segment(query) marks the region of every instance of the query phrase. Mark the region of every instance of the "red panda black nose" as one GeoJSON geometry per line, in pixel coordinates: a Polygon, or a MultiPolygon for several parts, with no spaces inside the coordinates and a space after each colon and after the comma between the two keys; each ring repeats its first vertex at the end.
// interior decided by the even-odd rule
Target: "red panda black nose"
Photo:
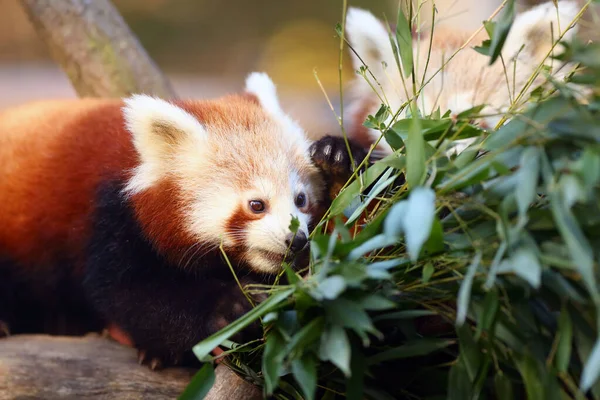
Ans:
{"type": "Polygon", "coordinates": [[[304,249],[304,248],[308,242],[308,240],[304,232],[298,231],[295,235],[295,237],[293,233],[288,235],[286,240],[286,244],[292,253],[297,253],[304,249]]]}

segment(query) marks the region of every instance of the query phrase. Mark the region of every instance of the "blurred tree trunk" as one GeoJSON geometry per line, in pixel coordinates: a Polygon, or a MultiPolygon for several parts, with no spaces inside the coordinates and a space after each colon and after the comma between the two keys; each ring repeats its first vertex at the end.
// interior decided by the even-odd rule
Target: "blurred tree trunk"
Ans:
{"type": "Polygon", "coordinates": [[[19,0],[40,37],[45,43],[55,61],[63,68],[79,96],[112,97],[122,97],[134,93],[146,93],[165,98],[174,98],[175,94],[168,81],[148,55],[116,9],[109,0],[19,0]]]}

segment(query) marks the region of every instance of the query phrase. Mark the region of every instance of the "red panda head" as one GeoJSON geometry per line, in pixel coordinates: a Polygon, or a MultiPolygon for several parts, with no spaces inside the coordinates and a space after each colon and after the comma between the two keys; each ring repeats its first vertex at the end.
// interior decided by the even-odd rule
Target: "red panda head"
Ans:
{"type": "MultiPolygon", "coordinates": [[[[427,82],[417,100],[418,107],[425,116],[439,108],[442,115],[448,110],[454,116],[475,106],[487,105],[481,112],[481,125],[485,128],[494,128],[515,98],[550,51],[554,40],[568,28],[581,9],[575,1],[560,1],[557,10],[553,2],[544,3],[518,15],[515,19],[502,51],[505,69],[500,60],[490,66],[488,57],[476,52],[472,47],[480,45],[487,36],[483,31],[468,42],[473,32],[457,29],[443,28],[434,30],[433,38],[430,38],[430,29],[422,27],[420,36],[413,35],[413,54],[417,91],[427,82]]],[[[369,12],[358,8],[350,8],[347,15],[346,30],[349,42],[358,55],[352,53],[353,66],[356,71],[365,65],[369,68],[365,77],[357,76],[351,84],[352,99],[348,109],[348,133],[357,141],[368,146],[380,138],[381,132],[361,126],[368,115],[374,115],[382,103],[389,105],[392,113],[396,113],[413,95],[412,78],[402,80],[393,51],[388,30],[382,22],[369,12]]],[[[383,154],[387,154],[392,150],[382,137],[378,151],[383,154]]],[[[540,74],[528,91],[532,90],[545,81],[544,74],[540,74]]],[[[571,68],[562,68],[554,73],[555,79],[564,76],[571,68]]],[[[564,41],[576,35],[576,26],[565,33],[564,41]]],[[[545,63],[557,67],[561,64],[548,58],[545,63]]],[[[520,105],[530,96],[523,96],[520,105]]],[[[398,119],[406,118],[403,112],[398,119]]]]}
{"type": "Polygon", "coordinates": [[[139,156],[139,164],[128,181],[125,191],[136,205],[137,215],[147,234],[159,249],[183,266],[190,261],[222,246],[230,258],[259,272],[272,273],[279,271],[284,258],[300,251],[307,243],[308,225],[323,192],[322,181],[308,154],[309,143],[303,130],[281,110],[273,83],[266,74],[254,73],[246,80],[246,94],[230,96],[215,101],[169,102],[146,96],[134,96],[126,100],[124,111],[125,120],[139,156]],[[295,237],[289,228],[293,216],[299,220],[299,228],[295,237]]]}

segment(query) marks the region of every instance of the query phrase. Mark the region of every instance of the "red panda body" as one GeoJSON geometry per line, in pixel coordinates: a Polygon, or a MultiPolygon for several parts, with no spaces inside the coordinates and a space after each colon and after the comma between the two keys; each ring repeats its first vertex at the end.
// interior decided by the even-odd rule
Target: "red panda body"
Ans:
{"type": "Polygon", "coordinates": [[[268,282],[291,253],[299,261],[305,253],[309,226],[319,220],[312,218],[327,206],[325,181],[329,170],[350,171],[347,155],[333,153],[330,140],[309,144],[300,128],[282,112],[276,100],[274,87],[266,75],[252,74],[247,81],[247,93],[210,101],[179,101],[170,103],[142,95],[124,100],[71,100],[32,104],[0,113],[0,325],[14,332],[82,333],[116,323],[148,358],[171,364],[180,362],[195,343],[247,312],[250,306],[221,255],[221,245],[246,284],[268,282]],[[288,231],[291,214],[300,220],[300,230],[294,236],[288,231]]]}

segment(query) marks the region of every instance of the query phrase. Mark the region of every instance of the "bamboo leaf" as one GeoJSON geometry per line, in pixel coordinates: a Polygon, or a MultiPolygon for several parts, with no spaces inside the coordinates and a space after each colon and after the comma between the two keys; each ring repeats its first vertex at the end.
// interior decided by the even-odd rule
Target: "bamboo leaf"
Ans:
{"type": "Polygon", "coordinates": [[[597,380],[600,375],[600,339],[597,340],[585,365],[581,376],[581,380],[580,384],[581,388],[584,392],[590,389],[597,380]]]}
{"type": "Polygon", "coordinates": [[[329,361],[339,368],[346,377],[350,376],[350,359],[351,355],[350,344],[346,333],[342,327],[338,325],[332,325],[327,329],[325,330],[321,339],[319,354],[320,359],[324,361],[329,361]]]}
{"type": "Polygon", "coordinates": [[[367,359],[367,364],[370,365],[381,363],[381,362],[396,359],[401,359],[415,357],[429,354],[449,346],[454,343],[453,341],[441,339],[420,339],[408,342],[402,345],[379,353],[367,359]]]}
{"type": "MultiPolygon", "coordinates": [[[[406,168],[406,180],[410,189],[421,185],[425,177],[425,168],[426,164],[425,155],[425,142],[421,130],[420,119],[415,115],[412,119],[412,123],[409,129],[408,137],[406,141],[406,155],[407,159],[406,168]]],[[[413,104],[413,108],[416,109],[416,105],[413,104]]]]}
{"type": "Polygon", "coordinates": [[[500,55],[503,47],[511,28],[515,18],[515,0],[508,0],[501,16],[494,27],[489,50],[490,58],[490,66],[494,63],[500,55]]]}
{"type": "Polygon", "coordinates": [[[403,72],[405,77],[410,77],[413,67],[413,56],[412,31],[409,22],[404,13],[402,7],[398,7],[398,11],[396,29],[396,40],[398,44],[398,49],[402,63],[403,72]]]}
{"type": "Polygon", "coordinates": [[[214,368],[212,363],[205,363],[194,376],[182,394],[178,398],[178,400],[199,400],[204,399],[214,384],[216,378],[214,368]]]}
{"type": "Polygon", "coordinates": [[[406,245],[410,258],[414,262],[418,259],[422,246],[426,242],[430,235],[435,215],[435,192],[429,188],[420,187],[413,189],[407,201],[406,211],[403,220],[403,227],[406,234],[406,245]]]}
{"type": "Polygon", "coordinates": [[[535,200],[537,185],[540,171],[539,158],[539,149],[532,147],[525,150],[521,157],[521,163],[519,173],[519,178],[515,190],[515,194],[519,210],[519,216],[523,226],[527,219],[527,212],[531,203],[535,200]]]}
{"type": "Polygon", "coordinates": [[[564,306],[559,319],[559,323],[558,331],[559,339],[556,356],[556,366],[559,372],[567,372],[570,360],[573,334],[571,320],[566,308],[564,306]]]}
{"type": "Polygon", "coordinates": [[[272,295],[249,312],[238,319],[221,330],[210,336],[193,347],[193,351],[197,358],[202,362],[208,356],[211,351],[259,318],[267,314],[280,306],[289,296],[294,290],[294,288],[287,288],[272,295]]]}
{"type": "Polygon", "coordinates": [[[302,358],[293,360],[291,366],[292,372],[304,395],[307,400],[314,400],[317,386],[317,372],[316,361],[311,354],[305,354],[302,358]]]}
{"type": "Polygon", "coordinates": [[[466,319],[471,292],[471,288],[476,271],[480,264],[482,256],[482,252],[477,252],[472,261],[468,269],[464,279],[459,290],[457,304],[457,310],[456,325],[459,326],[463,325],[466,319]]]}

